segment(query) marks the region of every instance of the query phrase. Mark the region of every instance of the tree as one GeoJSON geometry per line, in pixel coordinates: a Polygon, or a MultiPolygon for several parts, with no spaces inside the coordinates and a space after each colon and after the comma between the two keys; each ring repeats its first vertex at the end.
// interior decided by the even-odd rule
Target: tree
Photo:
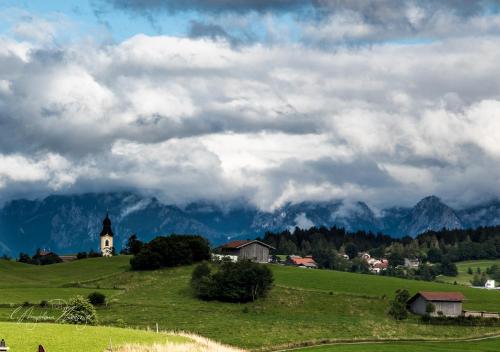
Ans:
{"type": "Polygon", "coordinates": [[[470,275],[474,274],[473,273],[473,271],[471,267],[468,267],[467,273],[470,275]]]}
{"type": "Polygon", "coordinates": [[[427,302],[426,307],[426,314],[428,315],[432,315],[432,313],[434,313],[436,309],[434,304],[430,303],[432,302],[427,302]]]}
{"type": "Polygon", "coordinates": [[[446,276],[450,276],[454,277],[458,275],[458,271],[456,265],[446,258],[443,258],[443,260],[440,267],[441,274],[446,276]]]}
{"type": "Polygon", "coordinates": [[[313,257],[319,268],[330,269],[336,269],[336,264],[338,256],[336,252],[334,250],[326,248],[322,248],[324,249],[318,249],[313,252],[313,257]]]}
{"type": "Polygon", "coordinates": [[[385,248],[384,246],[380,246],[375,248],[374,248],[370,250],[369,249],[369,253],[372,257],[377,258],[383,258],[385,255],[385,248]]]}
{"type": "Polygon", "coordinates": [[[65,323],[72,324],[82,324],[95,325],[97,322],[97,316],[96,311],[94,307],[89,301],[89,300],[80,296],[76,296],[70,300],[68,304],[65,308],[61,317],[61,321],[65,323]]]}
{"type": "Polygon", "coordinates": [[[123,251],[124,255],[125,254],[137,255],[141,250],[143,246],[144,245],[142,241],[138,240],[137,236],[138,235],[134,234],[129,237],[129,238],[123,251]]]}
{"type": "Polygon", "coordinates": [[[18,263],[19,262],[24,263],[31,264],[31,257],[26,253],[21,252],[19,255],[18,263]]]}
{"type": "Polygon", "coordinates": [[[138,254],[131,258],[130,263],[133,271],[134,270],[142,271],[147,270],[154,270],[158,269],[162,267],[162,259],[161,255],[147,247],[144,247],[138,254]]]}
{"type": "Polygon", "coordinates": [[[426,264],[421,264],[418,268],[415,273],[416,277],[426,281],[431,281],[435,279],[435,275],[433,271],[431,266],[426,264]]]}
{"type": "Polygon", "coordinates": [[[495,280],[500,281],[500,265],[496,264],[493,264],[489,269],[488,267],[487,272],[492,279],[495,280]]]}
{"type": "Polygon", "coordinates": [[[351,272],[364,273],[368,273],[370,272],[369,268],[370,269],[369,265],[364,259],[360,258],[355,258],[351,260],[351,266],[350,270],[351,272]]]}
{"type": "Polygon", "coordinates": [[[103,294],[99,292],[94,292],[90,294],[89,294],[87,298],[92,305],[97,306],[104,305],[106,302],[106,296],[103,294]]]}
{"type": "Polygon", "coordinates": [[[471,281],[472,286],[481,287],[482,287],[486,284],[487,278],[485,273],[480,274],[476,273],[471,281]]]}
{"type": "Polygon", "coordinates": [[[176,235],[172,235],[167,237],[161,236],[156,238],[144,245],[140,251],[132,258],[130,262],[133,270],[152,270],[164,267],[171,267],[183,265],[188,265],[205,260],[209,260],[211,256],[208,241],[200,236],[196,236],[186,235],[182,236],[176,235]]]}
{"type": "Polygon", "coordinates": [[[273,285],[273,276],[271,271],[266,265],[254,263],[250,261],[243,260],[235,263],[228,261],[221,263],[218,271],[211,275],[210,269],[206,263],[199,264],[193,272],[191,280],[191,286],[197,297],[206,300],[216,300],[228,302],[244,302],[253,301],[266,295],[273,285]]]}
{"type": "Polygon", "coordinates": [[[87,252],[78,252],[77,254],[77,258],[78,260],[83,259],[89,258],[88,257],[88,256],[87,252]]]}
{"type": "Polygon", "coordinates": [[[404,265],[404,257],[401,252],[397,251],[394,251],[393,253],[392,251],[388,257],[389,264],[391,267],[395,267],[399,266],[404,265]]]}
{"type": "Polygon", "coordinates": [[[441,262],[442,258],[442,252],[439,248],[435,248],[433,247],[432,249],[431,247],[427,253],[427,258],[429,262],[433,263],[437,263],[441,262]]]}
{"type": "Polygon", "coordinates": [[[351,260],[352,259],[356,257],[359,251],[357,246],[353,243],[348,243],[345,247],[345,251],[351,260]]]}
{"type": "Polygon", "coordinates": [[[408,290],[404,289],[399,289],[396,291],[396,295],[393,301],[391,301],[390,306],[388,313],[392,317],[397,320],[403,320],[408,318],[408,312],[406,308],[406,304],[410,297],[408,290]]]}

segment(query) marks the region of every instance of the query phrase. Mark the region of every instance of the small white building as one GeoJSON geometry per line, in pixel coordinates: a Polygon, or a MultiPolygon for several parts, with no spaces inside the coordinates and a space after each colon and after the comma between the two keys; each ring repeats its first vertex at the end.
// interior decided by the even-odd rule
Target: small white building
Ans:
{"type": "Polygon", "coordinates": [[[485,284],[485,288],[488,289],[495,289],[495,280],[487,280],[485,284]]]}
{"type": "Polygon", "coordinates": [[[415,269],[419,267],[420,263],[419,259],[416,259],[404,258],[404,265],[406,268],[415,269]]]}

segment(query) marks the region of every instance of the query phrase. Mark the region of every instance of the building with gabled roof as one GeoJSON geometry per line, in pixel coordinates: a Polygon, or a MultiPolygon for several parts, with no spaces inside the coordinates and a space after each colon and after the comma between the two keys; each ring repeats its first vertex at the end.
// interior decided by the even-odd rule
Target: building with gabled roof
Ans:
{"type": "Polygon", "coordinates": [[[263,242],[256,240],[235,240],[222,245],[215,250],[222,255],[232,256],[236,256],[240,259],[245,259],[250,260],[261,263],[268,263],[270,256],[270,250],[276,249],[275,248],[263,242]]]}
{"type": "Polygon", "coordinates": [[[428,315],[435,316],[457,317],[463,314],[462,304],[465,298],[463,294],[459,292],[419,292],[408,300],[407,305],[408,309],[412,312],[419,315],[423,315],[427,314],[427,305],[431,303],[434,307],[434,311],[428,315]]]}
{"type": "Polygon", "coordinates": [[[292,265],[300,267],[308,268],[312,268],[314,269],[318,267],[312,256],[301,257],[299,256],[292,255],[287,257],[286,264],[288,265],[292,265]]]}

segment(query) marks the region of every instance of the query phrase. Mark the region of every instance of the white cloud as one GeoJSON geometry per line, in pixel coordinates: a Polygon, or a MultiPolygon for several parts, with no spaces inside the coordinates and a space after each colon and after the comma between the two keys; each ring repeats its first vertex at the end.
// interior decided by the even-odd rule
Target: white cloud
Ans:
{"type": "MultiPolygon", "coordinates": [[[[500,158],[499,137],[500,89],[499,85],[500,38],[488,35],[455,37],[418,45],[382,44],[367,46],[343,46],[332,50],[295,43],[258,44],[235,48],[223,41],[139,35],[121,43],[104,45],[88,42],[77,42],[59,47],[46,43],[0,37],[0,196],[13,197],[20,188],[37,193],[58,191],[75,192],[91,189],[132,188],[150,191],[167,201],[246,198],[263,208],[271,208],[288,201],[340,198],[367,201],[377,205],[398,204],[404,196],[409,203],[429,193],[436,193],[446,199],[468,200],[491,196],[491,187],[500,176],[497,165],[500,158]]],[[[408,16],[416,27],[423,21],[417,9],[409,9],[408,16]]]]}

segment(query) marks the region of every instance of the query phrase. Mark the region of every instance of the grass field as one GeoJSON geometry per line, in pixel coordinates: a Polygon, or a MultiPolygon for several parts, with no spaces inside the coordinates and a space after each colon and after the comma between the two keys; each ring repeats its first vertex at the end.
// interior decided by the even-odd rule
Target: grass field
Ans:
{"type": "Polygon", "coordinates": [[[326,346],[315,347],[293,350],[296,352],[405,352],[409,351],[414,352],[458,352],[463,351],[486,352],[496,352],[500,351],[500,338],[469,342],[441,342],[437,343],[419,342],[396,343],[366,344],[350,345],[346,344],[342,345],[326,346]]]}
{"type": "Polygon", "coordinates": [[[487,268],[491,267],[492,265],[496,264],[500,265],[500,260],[478,260],[474,261],[467,261],[456,263],[458,271],[458,277],[439,276],[438,280],[443,282],[452,283],[456,282],[461,285],[471,286],[471,281],[473,277],[476,272],[477,268],[480,268],[481,272],[485,272],[487,268]],[[468,274],[468,268],[472,268],[473,274],[468,274]]]}
{"type": "Polygon", "coordinates": [[[33,352],[37,351],[38,345],[42,344],[47,351],[54,352],[102,352],[110,346],[110,341],[114,347],[128,343],[139,343],[143,344],[164,343],[172,342],[179,343],[186,343],[190,340],[184,337],[136,330],[115,328],[111,327],[98,327],[66,325],[50,324],[26,324],[8,323],[0,322],[0,338],[4,338],[13,352],[33,352]]]}
{"type": "MultiPolygon", "coordinates": [[[[129,257],[120,257],[91,259],[43,267],[33,267],[18,263],[0,261],[0,273],[10,274],[6,289],[12,294],[17,290],[29,293],[33,302],[53,298],[47,295],[77,294],[83,289],[104,291],[111,297],[109,306],[97,309],[101,324],[134,327],[153,327],[157,322],[161,329],[190,331],[232,345],[248,348],[258,348],[291,344],[306,341],[345,339],[385,339],[408,338],[438,339],[476,336],[500,332],[500,328],[432,326],[422,324],[414,317],[404,322],[397,322],[387,317],[387,306],[396,289],[407,288],[412,293],[422,290],[461,291],[466,297],[465,308],[500,311],[500,292],[480,290],[455,285],[417,281],[323,270],[308,270],[275,265],[271,266],[275,276],[275,287],[266,299],[244,305],[215,302],[203,302],[193,297],[189,287],[189,283],[192,267],[182,267],[151,272],[128,272],[129,257]],[[72,287],[76,281],[80,287],[72,287]]],[[[0,319],[8,322],[13,308],[3,307],[4,297],[0,295],[0,319]]]]}

